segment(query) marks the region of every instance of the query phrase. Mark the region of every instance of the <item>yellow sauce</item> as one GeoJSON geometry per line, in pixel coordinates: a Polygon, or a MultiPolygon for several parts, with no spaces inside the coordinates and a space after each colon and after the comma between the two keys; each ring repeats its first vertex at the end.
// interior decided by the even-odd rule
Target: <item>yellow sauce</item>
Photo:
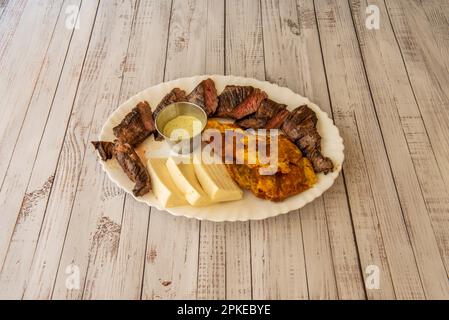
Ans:
{"type": "Polygon", "coordinates": [[[164,126],[163,130],[163,134],[167,137],[169,137],[175,140],[180,139],[187,139],[192,137],[200,133],[201,133],[202,127],[201,121],[199,121],[196,117],[187,115],[183,115],[175,118],[171,120],[164,126]]]}

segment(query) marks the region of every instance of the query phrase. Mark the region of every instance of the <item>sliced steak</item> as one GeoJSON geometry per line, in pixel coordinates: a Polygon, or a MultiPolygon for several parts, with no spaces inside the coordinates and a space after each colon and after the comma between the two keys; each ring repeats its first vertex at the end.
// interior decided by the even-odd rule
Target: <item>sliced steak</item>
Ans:
{"type": "Polygon", "coordinates": [[[153,119],[151,108],[148,102],[144,101],[139,103],[131,112],[127,114],[122,122],[117,126],[113,128],[114,135],[117,137],[120,142],[129,144],[135,146],[139,144],[156,131],[153,119]]]}
{"type": "Polygon", "coordinates": [[[116,142],[114,149],[114,154],[118,162],[124,171],[127,175],[135,184],[133,191],[134,196],[139,197],[144,195],[151,191],[151,183],[149,174],[145,166],[133,148],[128,144],[124,144],[120,142],[116,142]]]}
{"type": "Polygon", "coordinates": [[[92,143],[103,161],[109,160],[114,156],[117,160],[119,164],[126,174],[135,184],[133,191],[133,194],[137,197],[142,196],[151,191],[151,182],[149,174],[145,166],[131,145],[127,143],[123,143],[116,139],[115,142],[111,142],[97,141],[92,143]]]}
{"type": "Polygon", "coordinates": [[[265,128],[266,122],[267,121],[263,119],[259,119],[253,116],[252,116],[240,120],[236,122],[236,124],[245,129],[260,129],[265,128]]]}
{"type": "Polygon", "coordinates": [[[291,140],[295,142],[302,152],[312,163],[315,172],[319,173],[322,172],[327,173],[333,170],[333,164],[331,160],[321,154],[321,137],[318,132],[316,126],[318,120],[315,113],[311,109],[304,105],[297,108],[287,117],[282,126],[282,130],[291,140]]]}
{"type": "Polygon", "coordinates": [[[280,129],[285,121],[290,115],[290,112],[286,109],[282,109],[269,120],[268,121],[266,124],[265,128],[268,129],[280,129]]]}
{"type": "Polygon", "coordinates": [[[187,101],[195,104],[201,107],[205,111],[208,116],[214,114],[218,106],[218,98],[216,89],[214,81],[211,79],[206,79],[199,84],[187,97],[187,101]]]}
{"type": "Polygon", "coordinates": [[[97,150],[100,156],[103,161],[106,161],[112,158],[113,156],[113,152],[114,144],[113,142],[97,141],[93,141],[92,143],[95,149],[96,150],[97,150]]]}
{"type": "Polygon", "coordinates": [[[276,114],[287,108],[287,106],[283,104],[280,104],[270,99],[265,99],[261,104],[256,113],[256,118],[261,119],[269,120],[273,118],[276,114]]]}
{"type": "Polygon", "coordinates": [[[305,105],[304,105],[297,108],[291,112],[289,117],[285,121],[282,126],[282,129],[287,136],[293,141],[295,141],[299,139],[303,136],[310,130],[316,129],[317,119],[316,114],[309,108],[305,105]]]}
{"type": "Polygon", "coordinates": [[[232,112],[232,110],[245,100],[254,90],[254,88],[250,86],[237,86],[231,85],[226,87],[220,95],[218,99],[219,99],[218,107],[215,116],[220,117],[228,117],[232,112]]]}
{"type": "Polygon", "coordinates": [[[264,100],[268,97],[266,93],[261,90],[256,88],[245,100],[233,109],[229,115],[230,117],[238,120],[243,118],[256,112],[261,104],[263,100],[264,100]]]}
{"type": "Polygon", "coordinates": [[[175,88],[165,96],[161,101],[157,107],[153,114],[154,118],[154,120],[160,111],[161,111],[167,106],[173,103],[178,102],[187,101],[186,95],[185,91],[178,88],[175,88]]]}

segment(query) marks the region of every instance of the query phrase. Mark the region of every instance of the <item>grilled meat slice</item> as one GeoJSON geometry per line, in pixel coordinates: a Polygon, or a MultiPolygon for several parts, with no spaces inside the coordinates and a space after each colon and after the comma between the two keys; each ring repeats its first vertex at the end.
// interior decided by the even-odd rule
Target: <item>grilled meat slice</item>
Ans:
{"type": "Polygon", "coordinates": [[[317,120],[316,114],[310,109],[305,105],[299,107],[292,111],[290,115],[285,121],[282,126],[282,129],[287,136],[293,141],[295,141],[299,139],[306,134],[309,130],[313,130],[316,128],[317,120]]]}
{"type": "Polygon", "coordinates": [[[218,106],[218,98],[216,89],[214,81],[211,79],[206,79],[199,84],[187,97],[187,101],[191,102],[203,108],[207,115],[210,116],[215,113],[218,106]]]}
{"type": "MultiPolygon", "coordinates": [[[[187,101],[187,99],[185,91],[178,88],[174,88],[171,92],[166,95],[159,104],[153,113],[153,119],[156,119],[158,113],[162,111],[165,107],[173,103],[187,101]]],[[[155,139],[159,141],[163,140],[163,138],[159,135],[157,131],[156,131],[154,135],[155,139]]]]}
{"type": "Polygon", "coordinates": [[[290,112],[286,109],[282,109],[269,120],[267,122],[265,126],[265,129],[280,129],[286,119],[290,116],[290,112]]]}
{"type": "Polygon", "coordinates": [[[259,119],[253,116],[249,116],[251,117],[244,118],[236,122],[236,124],[245,129],[260,129],[265,128],[266,122],[264,119],[259,119]]]}
{"type": "Polygon", "coordinates": [[[154,112],[154,119],[157,115],[157,114],[167,106],[173,103],[178,102],[187,101],[186,95],[185,91],[178,88],[175,88],[165,96],[161,101],[154,112]]]}
{"type": "Polygon", "coordinates": [[[106,161],[112,158],[113,156],[114,143],[110,142],[100,141],[93,141],[92,143],[94,147],[98,152],[100,156],[103,161],[106,161]]]}
{"type": "Polygon", "coordinates": [[[127,175],[135,184],[133,191],[134,196],[139,197],[144,195],[148,193],[151,189],[151,183],[149,174],[145,166],[133,148],[129,144],[118,142],[115,143],[114,150],[114,154],[118,162],[124,171],[127,175]]]}
{"type": "Polygon", "coordinates": [[[220,117],[228,117],[232,112],[232,110],[245,100],[254,90],[254,88],[250,86],[239,86],[229,85],[231,86],[226,86],[222,93],[220,94],[219,99],[218,107],[215,116],[220,117]]]}
{"type": "Polygon", "coordinates": [[[117,126],[113,128],[114,135],[117,137],[120,142],[129,144],[135,146],[142,142],[153,133],[155,132],[155,127],[153,119],[150,105],[145,101],[138,103],[136,107],[129,113],[125,117],[123,121],[117,126]]]}
{"type": "Polygon", "coordinates": [[[264,100],[268,97],[266,93],[261,90],[256,88],[244,101],[234,108],[230,114],[231,117],[235,119],[241,119],[256,112],[263,100],[264,100]]]}
{"type": "Polygon", "coordinates": [[[303,137],[296,141],[296,144],[307,158],[311,161],[315,172],[319,173],[322,172],[327,173],[333,170],[333,164],[331,160],[321,154],[321,137],[317,131],[318,130],[309,130],[303,137]]]}
{"type": "Polygon", "coordinates": [[[265,99],[261,104],[256,113],[256,118],[261,119],[269,120],[273,118],[276,115],[283,110],[284,110],[288,107],[284,104],[280,104],[270,99],[265,99]]]}
{"type": "Polygon", "coordinates": [[[321,154],[321,137],[316,129],[317,121],[318,120],[315,113],[311,109],[304,105],[299,107],[291,112],[290,116],[285,120],[282,126],[282,130],[293,142],[294,140],[296,144],[307,158],[311,161],[315,172],[319,173],[322,172],[327,173],[333,170],[333,164],[331,160],[321,154]]]}
{"type": "Polygon", "coordinates": [[[316,150],[311,154],[306,154],[306,157],[309,158],[313,166],[315,172],[318,173],[323,172],[326,174],[333,171],[334,166],[331,159],[322,155],[320,151],[316,150]]]}
{"type": "Polygon", "coordinates": [[[123,143],[117,139],[113,142],[107,142],[101,141],[91,142],[99,153],[102,160],[105,161],[110,159],[114,156],[117,160],[119,164],[126,174],[135,184],[133,191],[133,193],[136,197],[143,196],[151,190],[151,183],[149,174],[145,166],[131,145],[127,143],[123,143]]]}

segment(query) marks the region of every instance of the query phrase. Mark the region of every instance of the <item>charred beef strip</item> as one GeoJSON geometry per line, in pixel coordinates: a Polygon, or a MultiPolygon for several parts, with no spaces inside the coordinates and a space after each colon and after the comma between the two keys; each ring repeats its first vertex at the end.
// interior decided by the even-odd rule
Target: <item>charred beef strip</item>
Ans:
{"type": "Polygon", "coordinates": [[[98,152],[101,158],[101,160],[106,161],[110,159],[112,159],[114,150],[114,143],[112,142],[98,141],[93,141],[92,143],[94,147],[98,152]]]}
{"type": "Polygon", "coordinates": [[[310,109],[305,105],[303,105],[293,110],[282,126],[282,129],[287,136],[293,141],[297,141],[310,130],[316,129],[317,119],[316,114],[310,109]]]}
{"type": "Polygon", "coordinates": [[[137,105],[131,112],[127,114],[122,122],[117,126],[113,128],[114,135],[117,137],[120,142],[129,144],[135,146],[142,142],[153,133],[155,132],[155,127],[152,115],[151,106],[145,101],[137,104],[137,105]]]}
{"type": "Polygon", "coordinates": [[[266,93],[261,90],[256,88],[245,100],[233,109],[229,115],[230,117],[238,120],[243,118],[256,112],[261,104],[263,100],[264,100],[268,97],[266,93]]]}
{"type": "MultiPolygon", "coordinates": [[[[187,99],[185,91],[178,88],[174,88],[171,92],[166,95],[159,104],[156,109],[153,113],[153,119],[156,119],[158,113],[162,111],[165,107],[173,103],[187,101],[187,99]]],[[[164,139],[159,135],[157,131],[154,134],[155,139],[159,141],[160,141],[164,139]]]]}
{"type": "Polygon", "coordinates": [[[256,118],[260,119],[264,119],[267,121],[271,119],[276,115],[283,110],[287,109],[287,105],[281,104],[278,103],[270,99],[265,99],[261,104],[256,113],[256,118]]]}
{"type": "Polygon", "coordinates": [[[156,118],[156,117],[160,111],[161,111],[167,106],[173,103],[178,102],[187,101],[187,99],[185,91],[178,88],[175,88],[167,94],[161,101],[155,110],[152,117],[156,118]]]}
{"type": "Polygon", "coordinates": [[[118,162],[127,175],[135,184],[133,191],[134,196],[139,197],[144,195],[151,191],[151,183],[149,174],[145,166],[133,148],[128,144],[124,144],[119,142],[114,145],[114,154],[118,162]]]}
{"type": "Polygon", "coordinates": [[[280,129],[286,119],[290,116],[290,112],[286,109],[282,109],[267,122],[265,126],[265,129],[280,129]]]}
{"type": "Polygon", "coordinates": [[[218,106],[218,98],[216,89],[214,81],[211,79],[206,79],[199,84],[187,97],[187,101],[195,104],[201,107],[206,113],[208,117],[214,114],[218,106]]]}
{"type": "Polygon", "coordinates": [[[228,117],[232,113],[233,109],[243,102],[254,90],[254,88],[250,86],[239,86],[229,85],[228,87],[227,85],[221,94],[220,93],[218,107],[215,116],[218,117],[228,117]]]}
{"type": "Polygon", "coordinates": [[[116,139],[114,143],[110,142],[99,141],[91,142],[99,153],[102,160],[105,161],[111,159],[114,155],[123,170],[132,181],[135,182],[135,186],[133,190],[133,193],[137,198],[146,194],[151,191],[151,182],[149,174],[145,166],[131,145],[127,143],[123,143],[116,139]]]}
{"type": "Polygon", "coordinates": [[[283,122],[288,117],[290,113],[286,110],[287,106],[283,104],[280,104],[270,99],[264,99],[261,103],[255,114],[248,116],[237,121],[236,124],[245,129],[279,129],[283,122]]]}
{"type": "Polygon", "coordinates": [[[287,136],[300,148],[303,153],[312,163],[315,172],[319,173],[322,172],[327,173],[333,170],[333,164],[331,160],[321,154],[321,138],[316,128],[317,120],[316,114],[309,108],[305,104],[292,111],[290,115],[285,121],[282,126],[282,129],[287,136]]]}
{"type": "Polygon", "coordinates": [[[266,122],[267,121],[263,119],[259,119],[254,116],[250,116],[237,121],[236,124],[245,129],[256,129],[254,130],[265,128],[266,122]]]}

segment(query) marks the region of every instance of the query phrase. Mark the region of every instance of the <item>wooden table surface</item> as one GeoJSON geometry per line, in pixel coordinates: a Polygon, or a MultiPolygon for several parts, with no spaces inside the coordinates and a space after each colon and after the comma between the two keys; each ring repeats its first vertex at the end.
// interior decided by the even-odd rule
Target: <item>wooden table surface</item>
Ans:
{"type": "Polygon", "coordinates": [[[136,0],[0,0],[0,297],[12,299],[96,299],[109,298],[146,299],[449,299],[449,2],[445,0],[243,0],[136,0]],[[265,79],[307,96],[333,117],[346,143],[344,170],[331,189],[303,209],[268,220],[239,223],[211,223],[174,217],[137,202],[113,184],[102,170],[89,141],[96,138],[109,114],[130,96],[159,82],[199,74],[230,74],[265,79]],[[365,20],[375,17],[379,8],[379,29],[368,28],[365,20]]]}

